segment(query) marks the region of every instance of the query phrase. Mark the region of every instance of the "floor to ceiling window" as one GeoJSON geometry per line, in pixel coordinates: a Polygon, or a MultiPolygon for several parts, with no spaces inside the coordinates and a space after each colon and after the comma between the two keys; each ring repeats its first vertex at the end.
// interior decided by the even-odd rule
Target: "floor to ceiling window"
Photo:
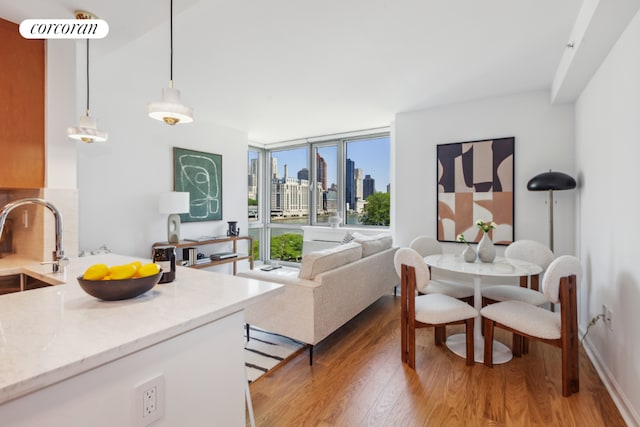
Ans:
{"type": "Polygon", "coordinates": [[[261,211],[262,199],[261,193],[264,187],[262,183],[262,170],[264,170],[261,164],[261,160],[263,156],[263,150],[249,146],[248,155],[248,219],[249,229],[248,234],[253,240],[253,248],[254,260],[261,260],[265,258],[261,252],[262,231],[264,227],[263,215],[261,211]]]}
{"type": "Polygon", "coordinates": [[[339,194],[343,194],[339,187],[338,175],[339,165],[338,157],[339,151],[339,146],[335,141],[327,144],[318,144],[313,146],[315,154],[313,156],[315,171],[315,181],[313,185],[313,189],[314,213],[313,217],[315,223],[324,224],[328,223],[329,215],[340,212],[339,194]]]}
{"type": "Polygon", "coordinates": [[[269,259],[287,262],[299,263],[302,256],[302,243],[303,239],[301,226],[309,223],[309,218],[311,195],[310,186],[309,149],[306,145],[288,148],[267,151],[269,176],[269,196],[270,205],[269,221],[266,233],[269,237],[269,259]]]}
{"type": "Polygon", "coordinates": [[[345,141],[345,194],[346,224],[354,224],[374,226],[390,226],[390,139],[388,135],[382,135],[345,141]]]}
{"type": "Polygon", "coordinates": [[[259,247],[263,261],[276,260],[295,263],[300,262],[302,255],[303,225],[327,225],[329,216],[336,213],[343,217],[343,226],[368,227],[388,227],[390,223],[389,211],[390,163],[390,139],[388,131],[372,134],[345,135],[328,138],[314,138],[294,145],[263,150],[250,148],[248,159],[248,188],[249,200],[248,209],[250,233],[256,242],[262,242],[259,247]]]}

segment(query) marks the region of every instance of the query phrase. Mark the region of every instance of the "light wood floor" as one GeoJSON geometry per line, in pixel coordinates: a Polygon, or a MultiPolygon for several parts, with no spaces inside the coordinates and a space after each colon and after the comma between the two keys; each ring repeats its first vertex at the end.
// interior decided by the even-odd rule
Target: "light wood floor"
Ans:
{"type": "MultiPolygon", "coordinates": [[[[625,426],[624,422],[584,351],[580,349],[580,392],[567,398],[562,398],[560,378],[560,349],[532,341],[529,354],[490,369],[478,363],[468,368],[463,359],[451,353],[446,347],[434,346],[432,328],[419,329],[415,371],[400,362],[399,299],[390,296],[382,298],[315,348],[313,366],[309,366],[307,351],[250,385],[257,426],[450,426],[625,426]]],[[[510,337],[496,329],[497,339],[510,344],[510,337]]],[[[447,328],[447,334],[463,330],[457,327],[447,328]]]]}

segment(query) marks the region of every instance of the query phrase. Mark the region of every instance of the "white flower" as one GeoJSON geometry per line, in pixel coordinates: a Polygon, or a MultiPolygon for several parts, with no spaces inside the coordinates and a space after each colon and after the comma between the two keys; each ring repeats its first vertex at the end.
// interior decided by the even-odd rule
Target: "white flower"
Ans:
{"type": "Polygon", "coordinates": [[[476,222],[477,227],[487,234],[488,231],[497,227],[497,225],[494,221],[489,222],[485,222],[484,220],[479,219],[476,222]]]}

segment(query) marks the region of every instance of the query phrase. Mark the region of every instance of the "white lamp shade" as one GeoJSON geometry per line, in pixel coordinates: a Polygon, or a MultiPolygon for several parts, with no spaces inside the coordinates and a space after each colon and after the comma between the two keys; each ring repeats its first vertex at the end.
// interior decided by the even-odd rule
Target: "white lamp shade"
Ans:
{"type": "Polygon", "coordinates": [[[167,192],[161,194],[159,200],[159,212],[163,214],[173,214],[188,213],[190,210],[190,200],[188,192],[167,192]]]}
{"type": "Polygon", "coordinates": [[[79,122],[79,126],[75,127],[69,127],[67,130],[67,134],[69,138],[89,143],[96,142],[103,142],[107,140],[107,133],[97,129],[96,119],[88,115],[84,116],[81,116],[79,122]]]}
{"type": "Polygon", "coordinates": [[[159,102],[153,102],[148,104],[148,115],[152,118],[162,121],[170,125],[174,125],[180,123],[188,123],[193,122],[193,109],[184,105],[180,102],[180,91],[174,88],[170,87],[168,88],[163,88],[162,100],[159,102]]]}

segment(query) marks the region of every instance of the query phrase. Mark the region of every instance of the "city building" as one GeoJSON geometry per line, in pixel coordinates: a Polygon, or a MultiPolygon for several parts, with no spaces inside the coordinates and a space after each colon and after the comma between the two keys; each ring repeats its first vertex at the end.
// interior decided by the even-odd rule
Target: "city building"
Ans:
{"type": "Polygon", "coordinates": [[[375,179],[373,179],[368,173],[363,180],[363,196],[364,200],[365,200],[371,195],[375,193],[375,179]]]}

